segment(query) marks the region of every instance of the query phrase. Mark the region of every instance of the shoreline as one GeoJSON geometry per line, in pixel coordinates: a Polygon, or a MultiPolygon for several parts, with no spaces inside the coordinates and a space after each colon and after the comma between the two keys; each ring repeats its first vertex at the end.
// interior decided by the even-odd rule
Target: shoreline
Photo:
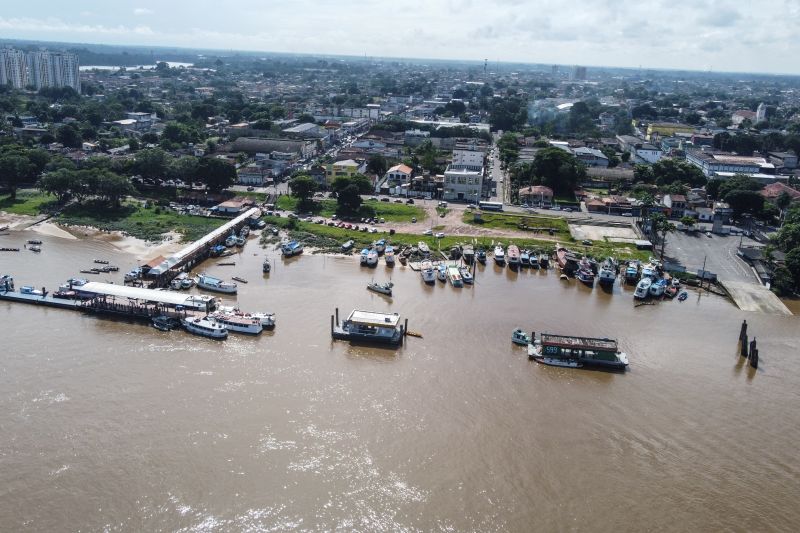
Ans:
{"type": "Polygon", "coordinates": [[[182,236],[175,232],[167,232],[160,243],[154,243],[131,236],[119,231],[105,231],[92,226],[80,226],[62,225],[55,222],[47,221],[37,223],[39,218],[34,216],[12,214],[5,212],[0,212],[0,224],[9,226],[9,231],[29,231],[39,234],[69,240],[77,240],[88,239],[108,243],[123,252],[135,256],[137,260],[144,260],[151,259],[159,255],[168,255],[177,251],[186,244],[181,242],[182,236]]]}

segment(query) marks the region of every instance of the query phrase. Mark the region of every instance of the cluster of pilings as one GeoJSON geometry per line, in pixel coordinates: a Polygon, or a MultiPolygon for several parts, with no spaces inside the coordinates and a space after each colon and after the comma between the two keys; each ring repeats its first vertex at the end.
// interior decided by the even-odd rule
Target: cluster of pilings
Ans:
{"type": "Polygon", "coordinates": [[[752,368],[757,369],[759,356],[756,338],[754,337],[748,344],[748,336],[747,332],[748,326],[745,319],[741,325],[739,338],[740,348],[740,356],[746,358],[749,362],[752,368]]]}

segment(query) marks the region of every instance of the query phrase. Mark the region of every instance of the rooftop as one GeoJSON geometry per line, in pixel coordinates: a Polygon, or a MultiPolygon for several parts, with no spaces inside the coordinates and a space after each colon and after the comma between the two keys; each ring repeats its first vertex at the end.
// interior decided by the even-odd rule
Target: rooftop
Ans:
{"type": "Polygon", "coordinates": [[[347,321],[377,327],[390,327],[395,328],[399,325],[400,317],[397,313],[390,314],[357,310],[353,310],[347,321]]]}

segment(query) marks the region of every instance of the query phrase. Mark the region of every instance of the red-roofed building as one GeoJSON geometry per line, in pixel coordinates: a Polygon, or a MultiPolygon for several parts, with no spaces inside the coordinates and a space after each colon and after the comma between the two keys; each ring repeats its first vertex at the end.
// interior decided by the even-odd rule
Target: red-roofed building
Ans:
{"type": "Polygon", "coordinates": [[[550,187],[539,185],[521,188],[518,192],[520,201],[529,205],[550,206],[552,205],[553,197],[553,191],[550,187]]]}
{"type": "Polygon", "coordinates": [[[786,193],[791,199],[793,204],[794,203],[800,202],[800,191],[797,190],[781,182],[775,182],[764,187],[760,192],[765,199],[774,203],[775,201],[781,194],[786,193]]]}
{"type": "Polygon", "coordinates": [[[389,182],[396,183],[409,183],[413,174],[413,170],[410,166],[403,164],[399,164],[390,168],[387,172],[386,177],[389,182]]]}

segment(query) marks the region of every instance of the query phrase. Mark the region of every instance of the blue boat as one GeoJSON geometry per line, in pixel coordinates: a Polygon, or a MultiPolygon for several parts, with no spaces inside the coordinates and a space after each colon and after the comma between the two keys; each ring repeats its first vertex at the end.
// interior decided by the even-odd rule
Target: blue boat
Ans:
{"type": "Polygon", "coordinates": [[[284,244],[281,247],[282,254],[286,257],[290,257],[292,256],[301,254],[303,251],[303,245],[296,241],[291,241],[284,244]]]}
{"type": "Polygon", "coordinates": [[[360,263],[363,267],[367,264],[367,260],[370,250],[369,248],[364,248],[360,253],[360,263]]]}

